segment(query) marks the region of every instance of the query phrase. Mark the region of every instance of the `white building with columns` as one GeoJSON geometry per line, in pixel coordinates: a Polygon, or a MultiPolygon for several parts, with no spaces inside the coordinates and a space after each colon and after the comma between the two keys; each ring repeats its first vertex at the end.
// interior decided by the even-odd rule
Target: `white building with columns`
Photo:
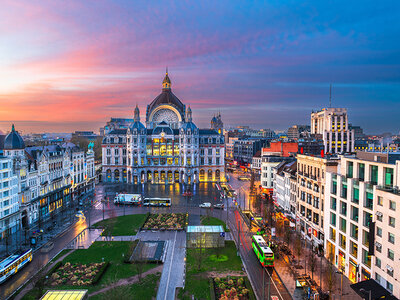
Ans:
{"type": "Polygon", "coordinates": [[[314,112],[311,113],[311,134],[316,134],[321,135],[324,143],[324,153],[345,153],[354,152],[354,130],[349,130],[348,121],[347,109],[343,108],[325,108],[320,111],[314,112]]]}
{"type": "Polygon", "coordinates": [[[140,122],[140,112],[137,105],[134,111],[134,122],[129,128],[112,130],[104,137],[102,145],[102,176],[104,182],[126,182],[136,184],[145,182],[170,184],[175,182],[186,183],[221,181],[225,180],[224,162],[225,152],[224,136],[213,129],[199,129],[192,121],[192,112],[190,108],[185,106],[171,91],[171,82],[167,72],[162,84],[162,92],[146,108],[146,126],[140,122]]]}

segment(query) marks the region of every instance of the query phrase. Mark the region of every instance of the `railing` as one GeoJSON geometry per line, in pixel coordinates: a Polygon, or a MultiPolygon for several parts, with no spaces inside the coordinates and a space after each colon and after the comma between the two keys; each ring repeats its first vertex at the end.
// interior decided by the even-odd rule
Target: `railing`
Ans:
{"type": "Polygon", "coordinates": [[[400,195],[400,189],[398,187],[386,186],[378,185],[376,188],[379,190],[388,192],[398,195],[400,195]]]}

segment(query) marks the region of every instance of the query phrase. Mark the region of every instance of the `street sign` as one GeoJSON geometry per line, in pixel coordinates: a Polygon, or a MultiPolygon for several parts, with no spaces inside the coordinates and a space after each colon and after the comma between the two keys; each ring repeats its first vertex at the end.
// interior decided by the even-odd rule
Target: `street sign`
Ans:
{"type": "Polygon", "coordinates": [[[220,237],[225,237],[225,232],[221,232],[220,235],[220,237]]]}

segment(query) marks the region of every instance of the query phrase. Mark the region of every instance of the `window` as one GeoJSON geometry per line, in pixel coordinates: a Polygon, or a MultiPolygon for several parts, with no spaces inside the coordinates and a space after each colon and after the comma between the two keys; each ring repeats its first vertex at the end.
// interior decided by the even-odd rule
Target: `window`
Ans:
{"type": "Polygon", "coordinates": [[[353,162],[348,162],[347,169],[347,177],[352,178],[353,176],[353,162]]]}
{"type": "Polygon", "coordinates": [[[386,288],[391,292],[393,292],[393,284],[391,284],[388,280],[386,283],[386,288]]]}
{"type": "Polygon", "coordinates": [[[357,258],[358,251],[358,247],[357,244],[352,241],[350,241],[350,253],[353,257],[357,258]]]}
{"type": "Polygon", "coordinates": [[[341,197],[345,199],[347,199],[347,183],[342,182],[341,197]]]}
{"type": "Polygon", "coordinates": [[[381,268],[381,259],[376,257],[375,264],[378,268],[381,268]]]}
{"type": "Polygon", "coordinates": [[[394,227],[395,227],[395,218],[389,216],[389,226],[394,227]]]}
{"type": "Polygon", "coordinates": [[[364,212],[364,221],[363,225],[366,227],[369,227],[370,222],[372,221],[372,215],[370,213],[364,212]]]}
{"type": "Polygon", "coordinates": [[[359,188],[358,186],[354,186],[353,189],[353,197],[352,201],[355,203],[359,203],[359,188]]]}
{"type": "Polygon", "coordinates": [[[375,227],[377,228],[377,235],[378,237],[382,237],[382,228],[379,227],[375,227]]]}
{"type": "Polygon", "coordinates": [[[393,169],[391,168],[385,168],[385,186],[392,186],[393,184],[393,169]]]}
{"type": "Polygon", "coordinates": [[[381,196],[378,196],[377,199],[377,203],[379,206],[383,206],[383,200],[381,196]]]}
{"type": "Polygon", "coordinates": [[[358,222],[359,213],[359,209],[357,207],[351,206],[351,219],[354,221],[358,222]]]}
{"type": "Polygon", "coordinates": [[[336,198],[331,197],[331,209],[335,211],[336,211],[336,202],[337,204],[336,198]]]}
{"type": "Polygon", "coordinates": [[[377,218],[377,222],[378,221],[382,222],[383,220],[383,214],[382,213],[378,211],[376,214],[377,218]]]}
{"type": "Polygon", "coordinates": [[[365,164],[361,163],[359,164],[358,165],[359,173],[358,177],[360,181],[364,181],[365,177],[365,164]]]}
{"type": "Polygon", "coordinates": [[[350,227],[350,233],[351,237],[357,240],[358,238],[358,226],[357,226],[353,224],[351,224],[350,227]]]}
{"type": "Polygon", "coordinates": [[[339,235],[339,244],[341,248],[346,249],[346,237],[344,235],[340,234],[339,235]]]}
{"type": "Polygon", "coordinates": [[[370,180],[373,185],[376,185],[378,180],[378,166],[370,166],[370,180]]]}
{"type": "Polygon", "coordinates": [[[332,194],[336,195],[337,191],[337,182],[338,181],[334,180],[332,182],[332,194]]]}
{"type": "Polygon", "coordinates": [[[396,202],[391,200],[389,202],[389,208],[394,211],[396,210],[396,202]]]}
{"type": "Polygon", "coordinates": [[[364,230],[363,231],[363,245],[367,247],[369,247],[369,232],[368,232],[364,230]]]}
{"type": "Polygon", "coordinates": [[[345,233],[346,233],[346,219],[340,218],[339,219],[340,221],[339,226],[340,224],[339,229],[345,233]]]}
{"type": "Polygon", "coordinates": [[[371,192],[366,192],[366,194],[364,206],[366,208],[368,208],[372,210],[373,208],[373,193],[371,192]]]}
{"type": "Polygon", "coordinates": [[[208,155],[212,155],[212,148],[209,148],[208,151],[208,155]]]}
{"type": "Polygon", "coordinates": [[[331,225],[336,226],[336,214],[332,213],[330,215],[331,218],[329,219],[331,219],[330,222],[331,225]]]}
{"type": "Polygon", "coordinates": [[[390,233],[388,233],[388,241],[393,244],[395,244],[395,238],[394,234],[390,233]]]}
{"type": "Polygon", "coordinates": [[[370,257],[368,251],[364,250],[366,249],[362,249],[362,260],[363,264],[369,267],[370,269],[371,263],[371,255],[370,257]]]}
{"type": "Polygon", "coordinates": [[[345,202],[341,201],[340,204],[341,202],[341,208],[340,213],[345,216],[347,215],[347,204],[345,202]]]}
{"type": "Polygon", "coordinates": [[[387,255],[389,259],[394,260],[394,251],[390,249],[388,249],[388,255],[387,255]]]}
{"type": "Polygon", "coordinates": [[[334,242],[336,242],[336,230],[334,228],[330,227],[330,239],[334,242]]]}

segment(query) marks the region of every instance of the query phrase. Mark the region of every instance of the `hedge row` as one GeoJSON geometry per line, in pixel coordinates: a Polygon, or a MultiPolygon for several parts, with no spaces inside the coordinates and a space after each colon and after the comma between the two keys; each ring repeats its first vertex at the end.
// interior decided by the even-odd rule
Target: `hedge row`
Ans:
{"type": "Polygon", "coordinates": [[[62,265],[62,261],[60,261],[56,263],[49,271],[46,275],[47,276],[49,276],[50,277],[52,273],[54,273],[56,270],[57,269],[62,265]]]}
{"type": "Polygon", "coordinates": [[[100,269],[99,271],[94,278],[92,282],[93,285],[97,284],[100,279],[108,267],[109,266],[109,262],[106,262],[100,269]]]}

